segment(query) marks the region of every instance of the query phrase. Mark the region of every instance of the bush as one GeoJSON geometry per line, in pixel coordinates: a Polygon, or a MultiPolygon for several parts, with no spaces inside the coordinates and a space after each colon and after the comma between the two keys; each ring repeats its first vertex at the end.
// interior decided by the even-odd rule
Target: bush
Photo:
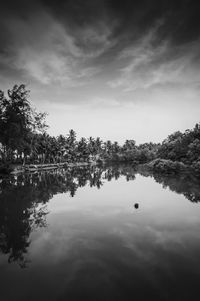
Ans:
{"type": "Polygon", "coordinates": [[[148,167],[154,171],[164,173],[177,173],[186,169],[186,166],[181,162],[174,161],[162,159],[156,159],[147,164],[147,168],[148,167]]]}

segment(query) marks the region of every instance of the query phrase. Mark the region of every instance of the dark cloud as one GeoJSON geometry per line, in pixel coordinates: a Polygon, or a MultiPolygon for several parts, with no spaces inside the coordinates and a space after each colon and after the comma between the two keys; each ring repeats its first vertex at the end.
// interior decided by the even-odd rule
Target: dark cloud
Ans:
{"type": "Polygon", "coordinates": [[[159,20],[163,20],[163,24],[159,31],[159,38],[167,38],[176,43],[183,43],[191,41],[198,38],[200,34],[200,5],[199,1],[191,0],[127,0],[120,1],[112,0],[62,0],[58,1],[44,0],[36,0],[32,1],[18,0],[13,1],[10,0],[1,2],[1,18],[18,17],[27,20],[32,14],[37,14],[39,10],[43,10],[52,15],[57,21],[61,23],[70,31],[76,30],[95,25],[100,22],[112,23],[117,21],[117,25],[112,32],[113,36],[123,36],[128,39],[137,38],[155,24],[159,20]]]}
{"type": "Polygon", "coordinates": [[[191,0],[125,0],[121,1],[111,0],[62,0],[58,1],[40,0],[29,1],[21,0],[9,0],[1,2],[0,19],[0,52],[1,78],[5,73],[8,77],[12,72],[22,78],[27,76],[31,79],[46,84],[56,79],[60,82],[67,81],[74,87],[74,80],[82,78],[96,74],[98,68],[104,68],[107,72],[109,64],[113,70],[120,67],[127,71],[127,65],[120,66],[130,56],[132,61],[124,63],[134,66],[134,53],[138,56],[141,49],[144,58],[143,62],[137,60],[138,68],[141,78],[147,63],[149,69],[154,70],[158,66],[167,62],[184,61],[175,59],[177,55],[183,57],[187,54],[189,63],[197,57],[200,37],[200,2],[191,0]],[[191,49],[188,45],[192,44],[191,49]]]}
{"type": "Polygon", "coordinates": [[[89,0],[83,1],[79,0],[57,1],[53,1],[43,0],[42,2],[48,10],[49,8],[52,14],[60,21],[74,28],[78,27],[91,26],[100,20],[104,21],[108,19],[117,21],[118,25],[113,32],[113,36],[123,36],[129,39],[136,38],[142,34],[155,24],[159,20],[163,20],[163,24],[159,31],[159,38],[168,38],[174,43],[183,43],[191,41],[198,38],[200,34],[200,5],[199,1],[189,0],[126,0],[122,1],[110,0],[89,0]]]}
{"type": "Polygon", "coordinates": [[[83,1],[79,0],[73,1],[75,0],[60,1],[56,2],[54,1],[42,0],[43,6],[44,4],[47,9],[49,9],[54,16],[63,23],[69,24],[74,27],[81,26],[79,27],[91,25],[93,24],[106,13],[105,1],[93,0],[89,0],[83,1]]]}

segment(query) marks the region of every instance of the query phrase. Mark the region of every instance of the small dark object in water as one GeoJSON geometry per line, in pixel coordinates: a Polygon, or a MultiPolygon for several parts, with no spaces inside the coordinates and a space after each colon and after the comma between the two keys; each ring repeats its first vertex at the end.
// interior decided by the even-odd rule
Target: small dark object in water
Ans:
{"type": "Polygon", "coordinates": [[[137,203],[134,204],[135,209],[138,209],[139,208],[139,204],[137,203]]]}

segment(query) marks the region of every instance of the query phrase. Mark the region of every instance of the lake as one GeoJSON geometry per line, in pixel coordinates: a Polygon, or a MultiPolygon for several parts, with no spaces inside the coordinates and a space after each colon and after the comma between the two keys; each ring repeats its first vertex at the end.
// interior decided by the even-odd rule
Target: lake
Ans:
{"type": "Polygon", "coordinates": [[[0,179],[0,301],[38,301],[91,300],[95,301],[114,300],[196,300],[199,292],[200,262],[200,182],[190,175],[166,176],[150,173],[146,171],[138,171],[129,166],[116,166],[102,167],[92,166],[57,170],[32,174],[24,174],[0,179]]]}

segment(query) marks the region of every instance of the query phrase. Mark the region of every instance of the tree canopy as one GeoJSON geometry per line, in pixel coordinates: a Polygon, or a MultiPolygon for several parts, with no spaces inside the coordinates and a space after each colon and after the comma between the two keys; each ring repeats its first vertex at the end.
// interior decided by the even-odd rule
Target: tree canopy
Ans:
{"type": "Polygon", "coordinates": [[[48,127],[45,120],[46,113],[37,112],[30,102],[29,97],[30,92],[23,83],[22,85],[16,85],[11,89],[7,91],[7,94],[0,90],[0,152],[2,161],[14,163],[46,163],[95,161],[100,160],[114,162],[121,162],[135,164],[141,164],[151,162],[156,159],[164,160],[166,161],[155,161],[156,168],[166,169],[166,166],[173,169],[177,169],[177,165],[169,162],[177,162],[195,167],[200,173],[200,124],[196,124],[194,128],[183,133],[178,131],[170,135],[160,144],[150,142],[137,145],[134,139],[126,140],[123,145],[119,145],[117,141],[102,141],[99,137],[95,138],[91,137],[87,138],[83,137],[78,140],[76,133],[73,129],[70,129],[67,134],[54,137],[49,135],[46,131],[48,127]]]}

